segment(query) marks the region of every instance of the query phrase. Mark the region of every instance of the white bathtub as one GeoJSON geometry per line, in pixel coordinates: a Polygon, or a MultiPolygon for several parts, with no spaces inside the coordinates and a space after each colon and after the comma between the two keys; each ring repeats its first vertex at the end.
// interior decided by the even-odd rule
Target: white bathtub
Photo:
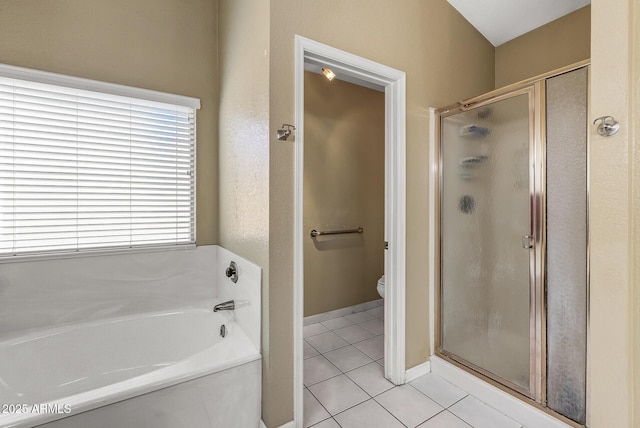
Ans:
{"type": "Polygon", "coordinates": [[[257,426],[260,416],[260,352],[233,319],[232,312],[217,312],[195,309],[181,311],[146,314],[59,327],[0,342],[0,416],[0,427],[110,427],[193,427],[197,426],[228,427],[231,420],[238,427],[257,426]],[[220,334],[222,324],[227,332],[223,339],[220,334]],[[220,411],[228,408],[226,414],[211,414],[220,411]],[[203,425],[196,425],[195,419],[200,419],[203,425]]]}

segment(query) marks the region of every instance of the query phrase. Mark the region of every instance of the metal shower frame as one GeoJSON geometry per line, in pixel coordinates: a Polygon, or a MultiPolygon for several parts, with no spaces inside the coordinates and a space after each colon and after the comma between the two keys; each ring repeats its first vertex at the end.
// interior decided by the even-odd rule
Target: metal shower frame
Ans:
{"type": "MultiPolygon", "coordinates": [[[[466,100],[435,110],[435,133],[436,139],[434,164],[436,182],[435,211],[435,354],[460,368],[477,376],[504,391],[531,404],[549,414],[574,427],[583,426],[546,407],[546,327],[545,282],[546,226],[545,218],[546,206],[545,177],[546,130],[545,81],[550,78],[589,66],[591,61],[587,60],[466,100]],[[442,180],[441,119],[459,113],[518,96],[527,94],[529,101],[529,156],[530,162],[529,185],[531,221],[529,234],[533,236],[535,245],[529,257],[530,309],[529,317],[530,325],[530,391],[444,350],[442,346],[442,279],[441,274],[442,264],[441,205],[443,178],[442,180]]],[[[589,365],[589,315],[588,311],[589,291],[589,237],[587,233],[587,369],[589,365]]],[[[587,207],[589,203],[589,182],[587,178],[587,207]]],[[[587,151],[590,144],[587,138],[587,151]]],[[[589,221],[587,214],[587,226],[589,221]]]]}

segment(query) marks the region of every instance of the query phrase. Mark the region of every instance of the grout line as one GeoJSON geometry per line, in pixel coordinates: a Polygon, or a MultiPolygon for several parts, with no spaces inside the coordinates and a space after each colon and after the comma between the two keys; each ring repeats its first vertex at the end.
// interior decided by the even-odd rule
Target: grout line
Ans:
{"type": "MultiPolygon", "coordinates": [[[[324,354],[340,349],[344,348],[348,346],[352,346],[351,344],[347,343],[347,345],[340,346],[336,348],[323,352],[320,354],[324,356],[324,354]]],[[[319,349],[315,348],[313,348],[317,350],[319,349]]]]}
{"type": "MultiPolygon", "coordinates": [[[[338,317],[315,323],[309,325],[317,324],[321,324],[324,327],[331,331],[334,331],[343,328],[349,327],[355,325],[359,325],[370,321],[377,320],[382,320],[384,323],[384,315],[380,316],[381,317],[370,314],[373,318],[364,321],[358,322],[351,321],[350,319],[346,318],[346,316],[338,317]],[[351,323],[350,325],[346,325],[338,328],[332,329],[324,325],[324,323],[339,318],[344,318],[351,323]]],[[[349,315],[353,315],[364,312],[368,312],[367,311],[363,311],[361,312],[357,312],[353,314],[347,314],[349,315]]]]}
{"type": "MultiPolygon", "coordinates": [[[[323,354],[319,351],[312,345],[305,340],[307,339],[303,339],[304,342],[309,346],[317,352],[318,352],[318,356],[323,354]]],[[[312,356],[314,357],[317,356],[317,355],[312,356]]],[[[311,357],[309,357],[307,358],[313,358],[311,357]]],[[[302,358],[305,359],[306,359],[306,358],[302,358]]]]}
{"type": "MultiPolygon", "coordinates": [[[[390,388],[375,395],[371,395],[346,374],[348,373],[361,368],[372,363],[379,364],[378,361],[382,360],[384,357],[376,359],[373,358],[355,346],[353,345],[369,340],[374,339],[380,336],[384,336],[384,333],[378,335],[362,326],[360,325],[375,319],[380,319],[384,321],[384,316],[380,317],[371,314],[374,318],[357,323],[352,321],[347,318],[352,324],[334,329],[330,329],[320,322],[328,331],[318,334],[323,334],[328,332],[332,332],[342,339],[348,342],[345,338],[334,332],[337,330],[355,325],[359,326],[369,333],[373,334],[373,336],[353,343],[350,342],[346,345],[324,352],[325,353],[319,351],[308,342],[306,343],[322,355],[333,366],[341,373],[309,386],[315,385],[342,375],[344,375],[370,398],[360,403],[358,403],[334,415],[331,414],[311,391],[307,386],[305,386],[314,397],[327,412],[336,424],[341,427],[341,426],[335,417],[336,416],[353,408],[370,400],[372,400],[381,407],[402,425],[406,426],[390,411],[375,399],[377,397],[397,387],[393,384],[390,388]],[[346,348],[347,346],[351,346],[364,355],[372,360],[360,366],[344,371],[339,368],[328,359],[325,354],[340,349],[346,348]]],[[[465,398],[469,394],[454,403],[450,406],[443,409],[435,415],[432,418],[445,411],[450,407],[465,398]]],[[[432,398],[412,386],[415,389],[428,398],[436,402],[432,398]]],[[[467,423],[454,414],[455,417],[466,424],[467,423]]],[[[329,417],[317,423],[316,425],[329,419],[329,417]]],[[[420,423],[427,422],[430,418],[420,423]]],[[[367,310],[360,312],[369,312],[367,310]]],[[[322,322],[330,321],[328,319],[322,322]]],[[[310,338],[317,335],[309,336],[310,338]]],[[[303,339],[306,341],[308,337],[303,339]]]]}
{"type": "Polygon", "coordinates": [[[323,380],[307,386],[305,385],[308,388],[311,393],[310,387],[317,385],[321,383],[345,374],[340,371],[340,373],[336,375],[330,377],[323,380]]]}
{"type": "MultiPolygon", "coordinates": [[[[336,366],[328,359],[327,360],[335,367],[352,382],[360,389],[371,398],[373,398],[373,397],[352,379],[348,376],[345,374],[348,373],[341,370],[341,369],[336,366]]],[[[372,362],[376,362],[372,360],[372,361],[361,366],[355,368],[348,371],[352,371],[365,366],[366,365],[371,363],[372,362]]],[[[367,355],[360,351],[362,353],[366,356],[367,355]]],[[[358,349],[354,347],[355,349],[359,351],[358,349]]],[[[333,376],[336,377],[338,376],[333,376]]]]}
{"type": "Polygon", "coordinates": [[[426,420],[419,423],[418,426],[419,426],[433,419],[439,415],[445,412],[449,413],[464,424],[470,428],[474,428],[474,427],[470,425],[465,421],[453,413],[448,411],[445,407],[443,409],[431,417],[426,420]]]}
{"type": "Polygon", "coordinates": [[[322,334],[327,334],[325,333],[334,332],[331,330],[330,330],[316,334],[304,337],[303,336],[303,340],[305,340],[312,337],[318,336],[322,334]]]}
{"type": "Polygon", "coordinates": [[[453,412],[448,412],[463,423],[467,425],[471,428],[475,428],[473,426],[465,421],[453,412]]]}
{"type": "MultiPolygon", "coordinates": [[[[460,402],[469,396],[468,392],[466,395],[453,403],[449,406],[446,408],[448,409],[455,405],[456,404],[460,402]]],[[[452,411],[451,413],[453,413],[452,411]]]]}
{"type": "Polygon", "coordinates": [[[407,427],[398,417],[383,405],[379,402],[377,400],[373,399],[376,403],[386,411],[402,425],[405,427],[407,427]]]}
{"type": "Polygon", "coordinates": [[[351,369],[346,372],[343,372],[346,374],[358,369],[359,369],[368,365],[375,363],[377,364],[377,361],[373,360],[372,361],[365,364],[361,366],[351,369]]]}
{"type": "MultiPolygon", "coordinates": [[[[347,344],[338,347],[324,352],[320,352],[315,346],[314,349],[322,354],[323,354],[339,349],[343,348],[347,346],[349,346],[353,345],[347,342],[347,344]]],[[[310,344],[312,347],[314,346],[310,344]]],[[[340,338],[343,340],[345,339],[340,338]]]]}
{"type": "MultiPolygon", "coordinates": [[[[350,345],[355,345],[357,343],[363,342],[363,341],[375,338],[376,337],[374,334],[374,336],[363,339],[353,343],[349,342],[350,345]]],[[[339,335],[337,336],[339,336],[344,340],[348,342],[347,340],[339,335]]],[[[328,352],[330,352],[329,350],[328,352]]]]}
{"type": "Polygon", "coordinates": [[[373,396],[371,397],[374,398],[379,397],[381,395],[392,390],[393,389],[399,387],[395,385],[392,386],[392,387],[373,396]]]}
{"type": "Polygon", "coordinates": [[[343,316],[352,315],[356,313],[364,312],[382,307],[384,307],[384,300],[381,298],[375,300],[354,305],[325,312],[304,317],[306,321],[313,319],[321,319],[321,318],[330,316],[333,318],[326,318],[329,319],[337,318],[343,316]]]}
{"type": "MultiPolygon", "coordinates": [[[[443,406],[435,400],[426,394],[419,390],[409,383],[404,384],[407,385],[411,386],[411,387],[422,395],[430,400],[442,409],[434,415],[427,419],[417,424],[417,426],[418,426],[433,418],[439,414],[447,410],[448,408],[444,406],[443,406]]],[[[382,403],[378,402],[382,407],[390,413],[395,416],[390,410],[386,409],[386,408],[382,403]]],[[[376,395],[376,397],[382,394],[381,392],[380,394],[376,395]]],[[[383,392],[383,393],[388,391],[390,390],[388,390],[383,392]]]]}
{"type": "MultiPolygon", "coordinates": [[[[356,383],[355,381],[345,374],[346,377],[352,382],[368,396],[369,396],[369,399],[373,399],[373,396],[370,394],[356,383]]],[[[367,401],[369,400],[364,400],[367,401]]]]}
{"type": "MultiPolygon", "coordinates": [[[[354,344],[377,338],[384,335],[384,334],[377,335],[363,327],[364,330],[374,335],[374,336],[353,343],[349,343],[346,345],[322,353],[305,339],[329,332],[332,332],[342,339],[346,341],[345,339],[330,329],[319,322],[323,327],[327,328],[328,331],[303,338],[305,342],[320,354],[310,358],[318,357],[319,355],[326,359],[329,363],[337,369],[340,373],[336,375],[315,383],[308,386],[303,383],[303,387],[308,390],[311,394],[327,412],[337,425],[341,427],[339,423],[335,418],[335,416],[351,409],[370,400],[372,400],[379,405],[401,424],[406,427],[396,416],[375,400],[376,397],[395,388],[396,384],[390,388],[374,396],[370,394],[365,390],[356,382],[347,375],[347,373],[358,369],[370,364],[378,364],[378,361],[384,358],[375,359],[370,356],[361,350],[354,346],[354,344]],[[370,398],[362,402],[356,404],[334,415],[331,414],[321,402],[313,393],[310,388],[310,387],[340,376],[343,375],[349,380],[356,385],[356,387],[363,391],[370,398]],[[348,346],[350,346],[372,360],[365,364],[347,371],[343,371],[330,361],[325,355],[326,354],[333,351],[346,348],[348,346]]],[[[375,318],[358,323],[352,323],[351,326],[355,325],[361,326],[360,324],[376,319],[381,319],[381,317],[375,317],[375,318]]],[[[330,418],[327,418],[309,427],[310,428],[325,421],[330,418]]],[[[350,326],[345,326],[337,329],[345,328],[350,326]]]]}
{"type": "MultiPolygon", "coordinates": [[[[348,379],[352,382],[368,396],[369,396],[369,398],[350,407],[339,412],[334,415],[332,415],[331,414],[328,410],[326,411],[330,414],[332,418],[353,408],[370,400],[374,399],[365,391],[351,379],[347,377],[347,379],[348,379]]],[[[322,404],[319,399],[315,398],[322,404]]]]}
{"type": "MultiPolygon", "coordinates": [[[[322,354],[327,360],[339,370],[340,370],[342,374],[345,374],[352,371],[365,366],[372,363],[375,363],[375,359],[362,365],[346,371],[344,371],[331,362],[325,355],[326,354],[322,354]]],[[[366,355],[366,354],[354,347],[354,349],[355,349],[367,357],[371,359],[371,358],[366,355]]],[[[339,349],[343,349],[345,348],[341,348],[339,349]]],[[[331,352],[333,351],[328,351],[331,352]]]]}
{"type": "MultiPolygon", "coordinates": [[[[377,364],[377,361],[373,361],[368,363],[362,366],[357,367],[350,370],[346,372],[342,372],[353,382],[356,383],[360,388],[364,390],[355,380],[350,378],[348,375],[348,373],[352,372],[368,365],[373,364],[377,364]]],[[[389,388],[377,394],[373,395],[371,395],[368,391],[364,391],[372,398],[374,398],[398,386],[396,385],[390,384],[393,385],[389,388]]],[[[382,377],[386,380],[386,378],[382,377]]]]}
{"type": "Polygon", "coordinates": [[[470,395],[464,391],[466,395],[456,401],[450,405],[445,407],[441,404],[434,398],[425,393],[413,385],[412,386],[412,382],[405,383],[410,386],[435,403],[441,407],[443,407],[443,410],[447,410],[451,407],[464,399],[470,395]]]}
{"type": "MultiPolygon", "coordinates": [[[[322,403],[313,393],[310,389],[309,392],[316,400],[327,413],[328,415],[329,413],[329,418],[326,418],[320,421],[313,425],[316,425],[330,418],[334,418],[333,417],[331,414],[322,403]]],[[[303,420],[303,424],[304,426],[304,422],[303,420]]]]}
{"type": "Polygon", "coordinates": [[[331,417],[335,419],[335,415],[336,416],[348,411],[349,410],[354,408],[361,404],[363,404],[371,400],[375,400],[369,396],[370,398],[366,400],[356,404],[342,411],[337,413],[331,417]]]}
{"type": "Polygon", "coordinates": [[[322,420],[314,424],[307,427],[307,428],[311,428],[316,427],[320,424],[324,422],[329,419],[333,419],[333,417],[329,416],[329,417],[322,420]]]}
{"type": "MultiPolygon", "coordinates": [[[[311,386],[316,385],[327,380],[334,378],[340,375],[340,374],[344,374],[343,372],[328,359],[322,354],[318,355],[321,356],[326,359],[328,363],[332,365],[335,369],[339,371],[340,373],[336,375],[315,383],[311,385],[308,386],[311,386]]],[[[303,381],[303,386],[307,387],[304,384],[304,378],[303,381]]],[[[318,356],[314,356],[313,358],[317,357],[318,356]]]]}
{"type": "MultiPolygon", "coordinates": [[[[355,407],[358,405],[370,400],[373,399],[370,394],[369,394],[354,381],[348,377],[345,373],[341,373],[340,375],[334,376],[325,380],[329,380],[337,377],[341,375],[343,375],[350,381],[358,388],[363,391],[366,395],[370,397],[370,398],[354,405],[340,412],[336,413],[336,415],[355,407]]],[[[323,406],[321,401],[317,398],[309,388],[309,391],[316,399],[331,416],[333,418],[335,415],[331,415],[331,413],[323,406]]],[[[319,383],[313,384],[316,385],[322,382],[317,382],[319,383]]]]}
{"type": "MultiPolygon", "coordinates": [[[[351,346],[356,350],[364,355],[371,360],[371,361],[366,364],[368,364],[371,362],[376,362],[385,357],[382,357],[378,359],[376,359],[372,357],[365,352],[354,346],[354,344],[348,345],[351,346]]],[[[346,346],[341,348],[337,348],[331,351],[327,351],[326,353],[322,353],[323,356],[328,359],[325,355],[326,354],[333,351],[340,349],[344,349],[346,346]]],[[[367,340],[369,339],[364,339],[367,340]]],[[[361,342],[356,342],[359,343],[361,342]]]]}

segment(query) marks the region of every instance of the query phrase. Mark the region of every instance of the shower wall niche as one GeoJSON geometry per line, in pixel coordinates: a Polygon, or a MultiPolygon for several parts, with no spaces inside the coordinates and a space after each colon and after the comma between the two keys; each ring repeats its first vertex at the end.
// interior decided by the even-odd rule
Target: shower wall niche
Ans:
{"type": "Polygon", "coordinates": [[[439,259],[438,317],[436,353],[450,361],[554,412],[561,417],[584,425],[586,412],[587,205],[586,161],[587,157],[586,136],[587,66],[539,80],[527,82],[440,110],[439,177],[438,255],[439,259]]]}

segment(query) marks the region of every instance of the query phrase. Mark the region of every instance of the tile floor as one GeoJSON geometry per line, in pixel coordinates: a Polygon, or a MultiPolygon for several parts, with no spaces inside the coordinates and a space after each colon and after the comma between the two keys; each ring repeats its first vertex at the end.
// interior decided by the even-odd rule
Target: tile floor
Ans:
{"type": "Polygon", "coordinates": [[[521,425],[437,376],[431,373],[402,386],[395,386],[384,378],[383,369],[383,307],[377,308],[305,326],[304,331],[304,426],[316,428],[404,428],[519,428],[521,425]]]}

